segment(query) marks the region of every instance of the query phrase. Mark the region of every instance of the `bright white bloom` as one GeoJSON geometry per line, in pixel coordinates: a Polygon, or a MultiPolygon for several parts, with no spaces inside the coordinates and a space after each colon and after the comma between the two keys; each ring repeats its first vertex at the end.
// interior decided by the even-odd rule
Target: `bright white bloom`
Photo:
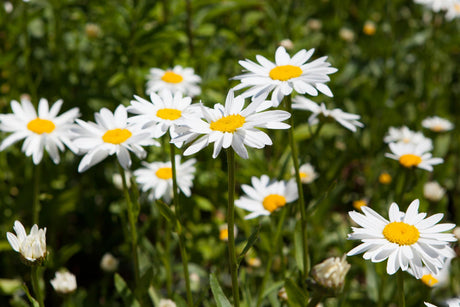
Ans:
{"type": "Polygon", "coordinates": [[[438,307],[436,305],[426,302],[423,303],[428,307],[438,307]]]}
{"type": "Polygon", "coordinates": [[[385,156],[394,160],[398,160],[401,165],[407,168],[417,167],[429,171],[433,171],[433,165],[444,163],[442,158],[433,158],[431,153],[427,152],[431,149],[431,144],[424,142],[417,145],[409,143],[408,144],[402,143],[390,143],[389,146],[392,153],[386,153],[385,156]]]}
{"type": "Polygon", "coordinates": [[[452,298],[445,301],[445,302],[448,306],[449,307],[460,307],[460,297],[456,297],[458,298],[452,298]]]}
{"type": "Polygon", "coordinates": [[[332,290],[340,290],[345,282],[345,277],[351,266],[346,260],[345,254],[342,258],[336,257],[332,257],[328,258],[322,262],[312,267],[312,273],[313,279],[323,287],[328,288],[332,290]]]}
{"type": "Polygon", "coordinates": [[[74,292],[77,288],[76,276],[73,274],[67,271],[63,271],[61,272],[56,272],[55,277],[50,282],[53,287],[55,291],[61,294],[68,294],[74,292]]]}
{"type": "Polygon", "coordinates": [[[191,105],[191,97],[183,97],[181,92],[172,93],[170,90],[163,90],[158,93],[151,93],[150,96],[151,101],[148,101],[138,96],[134,96],[136,100],[131,100],[131,106],[128,106],[127,111],[136,115],[129,118],[128,122],[140,125],[144,128],[148,128],[152,130],[154,137],[161,137],[169,130],[172,139],[178,135],[176,131],[177,127],[177,123],[185,118],[199,115],[201,108],[191,105]]]}
{"type": "Polygon", "coordinates": [[[96,123],[90,122],[86,122],[76,119],[78,126],[72,130],[76,134],[74,142],[80,150],[80,152],[85,154],[78,167],[78,172],[84,172],[92,166],[104,160],[107,156],[116,154],[120,164],[124,169],[128,169],[131,165],[131,159],[128,150],[134,152],[140,158],[144,158],[147,152],[140,146],[154,145],[159,146],[159,143],[153,139],[151,133],[137,125],[127,123],[127,113],[126,109],[123,105],[119,105],[113,113],[103,107],[95,116],[96,123]]]}
{"type": "Polygon", "coordinates": [[[12,234],[14,233],[7,232],[7,239],[10,244],[15,251],[20,253],[22,257],[26,260],[28,264],[34,264],[39,263],[45,258],[47,254],[46,243],[46,228],[41,229],[40,230],[36,224],[32,227],[29,235],[27,235],[24,226],[20,222],[16,220],[14,224],[13,228],[17,235],[12,234]]]}
{"type": "Polygon", "coordinates": [[[147,88],[146,93],[149,95],[154,92],[158,92],[164,89],[168,89],[173,92],[177,92],[178,91],[187,96],[193,97],[198,95],[201,93],[201,89],[198,85],[201,81],[200,77],[194,73],[194,68],[184,68],[178,65],[171,69],[163,70],[158,68],[154,68],[150,69],[150,74],[146,77],[149,79],[147,83],[147,88]]]}
{"type": "Polygon", "coordinates": [[[414,0],[415,3],[421,4],[434,11],[435,12],[439,12],[439,11],[448,9],[449,6],[456,2],[456,0],[414,0]]]}
{"type": "Polygon", "coordinates": [[[451,20],[460,17],[460,1],[458,0],[456,0],[452,2],[454,3],[449,3],[446,8],[446,16],[445,14],[446,19],[450,21],[451,20]]]}
{"type": "Polygon", "coordinates": [[[111,253],[105,253],[101,259],[100,265],[101,269],[105,271],[106,272],[113,272],[117,270],[118,269],[119,261],[118,259],[114,257],[111,253]]]}
{"type": "Polygon", "coordinates": [[[252,101],[260,99],[265,100],[271,91],[271,98],[272,106],[277,107],[285,96],[291,94],[293,90],[301,94],[308,94],[314,96],[318,96],[318,91],[330,97],[334,95],[325,83],[331,80],[328,75],[334,73],[338,69],[331,67],[330,63],[326,62],[327,56],[322,57],[309,63],[306,63],[314,53],[314,49],[307,50],[303,49],[298,52],[291,58],[284,47],[280,46],[276,50],[274,63],[260,55],[255,56],[259,64],[249,60],[239,61],[240,65],[248,71],[234,78],[242,81],[233,90],[239,90],[247,87],[251,88],[242,94],[245,97],[252,97],[252,101]]]}
{"type": "Polygon", "coordinates": [[[394,127],[390,127],[388,132],[384,139],[384,143],[399,143],[414,144],[425,143],[429,144],[429,148],[427,151],[432,149],[432,143],[431,139],[427,138],[420,132],[411,131],[408,127],[404,126],[399,128],[394,127]]]}
{"type": "Polygon", "coordinates": [[[431,201],[436,202],[440,201],[444,196],[445,194],[445,190],[438,182],[434,181],[430,182],[428,182],[424,184],[423,191],[424,196],[427,200],[431,201]]]}
{"type": "Polygon", "coordinates": [[[226,98],[225,107],[221,104],[215,104],[213,109],[202,106],[202,114],[205,120],[197,118],[184,120],[182,124],[188,127],[187,131],[180,136],[172,140],[173,143],[186,141],[190,143],[190,139],[202,134],[204,135],[196,140],[185,150],[184,155],[190,155],[195,153],[206,147],[209,143],[214,143],[213,159],[217,157],[223,147],[225,149],[231,146],[239,156],[245,159],[249,158],[245,145],[259,149],[272,144],[271,140],[267,134],[257,128],[278,129],[286,129],[291,126],[282,122],[290,117],[290,113],[285,111],[275,110],[260,112],[270,106],[266,106],[260,110],[261,101],[255,101],[244,108],[245,99],[241,96],[234,97],[234,93],[231,89],[226,98]]]}
{"type": "Polygon", "coordinates": [[[59,151],[64,151],[65,145],[74,152],[78,151],[71,141],[69,129],[74,125],[74,120],[79,116],[79,112],[78,108],[74,108],[58,116],[58,114],[64,101],[60,100],[56,101],[50,109],[47,100],[43,98],[39,100],[38,111],[38,115],[31,102],[26,99],[22,99],[20,103],[14,100],[11,102],[12,114],[0,114],[0,130],[13,133],[4,139],[0,146],[0,151],[20,140],[25,139],[23,144],[22,149],[26,156],[32,156],[33,164],[39,164],[42,159],[44,150],[46,150],[55,164],[60,162],[59,151]]]}
{"type": "Polygon", "coordinates": [[[159,303],[159,307],[176,307],[176,303],[173,301],[169,299],[160,299],[159,303]]]}
{"type": "Polygon", "coordinates": [[[251,177],[252,186],[248,185],[242,185],[241,188],[247,194],[234,202],[237,207],[253,212],[245,217],[245,219],[251,219],[260,216],[269,215],[277,209],[283,207],[288,203],[290,203],[298,199],[298,192],[295,180],[291,180],[287,182],[283,181],[270,181],[270,178],[266,175],[262,175],[260,179],[256,177],[251,177]]]}
{"type": "MultiPolygon", "coordinates": [[[[172,167],[171,162],[158,162],[148,163],[144,162],[141,164],[145,167],[140,168],[133,173],[143,192],[147,192],[150,191],[149,196],[150,200],[163,198],[165,202],[169,203],[173,196],[172,167]]],[[[176,176],[178,188],[189,198],[191,194],[190,190],[193,184],[195,169],[194,165],[196,161],[195,159],[191,159],[181,164],[180,159],[181,159],[180,155],[175,155],[176,176]]]]}
{"type": "Polygon", "coordinates": [[[392,203],[389,210],[389,222],[372,209],[368,207],[361,207],[363,214],[353,211],[349,212],[350,218],[363,228],[352,227],[353,233],[348,235],[348,239],[357,240],[362,240],[363,243],[348,252],[348,256],[364,253],[363,258],[375,262],[380,262],[387,259],[387,273],[391,275],[400,269],[406,271],[410,268],[417,280],[423,276],[423,267],[426,266],[432,274],[437,274],[444,264],[445,259],[454,257],[455,253],[448,243],[457,240],[452,234],[443,232],[454,228],[455,224],[447,223],[437,224],[444,215],[440,213],[425,219],[426,213],[418,213],[419,200],[415,199],[409,206],[405,213],[400,211],[397,203],[392,203]]]}
{"type": "Polygon", "coordinates": [[[446,119],[436,116],[432,116],[434,117],[429,117],[423,120],[422,122],[422,126],[435,132],[443,132],[451,130],[455,127],[454,126],[451,122],[446,119]]]}
{"type": "Polygon", "coordinates": [[[313,125],[317,124],[319,120],[318,117],[330,118],[336,121],[344,127],[356,133],[356,127],[364,127],[364,124],[358,121],[360,118],[360,116],[355,114],[347,113],[338,108],[330,110],[327,109],[323,102],[320,106],[311,100],[302,96],[296,96],[293,100],[292,109],[306,110],[312,112],[312,114],[308,119],[309,124],[313,125]]]}
{"type": "Polygon", "coordinates": [[[308,184],[312,182],[318,177],[318,173],[316,172],[314,168],[310,163],[308,163],[301,165],[299,168],[299,172],[302,184],[308,184]]]}

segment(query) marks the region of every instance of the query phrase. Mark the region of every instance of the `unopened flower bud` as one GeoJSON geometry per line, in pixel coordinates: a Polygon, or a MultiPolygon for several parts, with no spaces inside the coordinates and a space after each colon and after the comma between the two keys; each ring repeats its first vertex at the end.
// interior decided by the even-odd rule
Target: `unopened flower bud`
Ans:
{"type": "Polygon", "coordinates": [[[118,269],[119,261],[119,260],[115,258],[112,254],[108,253],[105,253],[102,258],[100,264],[101,269],[107,272],[113,272],[117,270],[118,269]]]}
{"type": "Polygon", "coordinates": [[[64,271],[60,272],[56,272],[55,277],[50,282],[56,292],[60,294],[68,294],[74,292],[77,288],[77,284],[75,275],[67,271],[64,271]]]}
{"type": "Polygon", "coordinates": [[[429,182],[425,183],[423,190],[424,196],[427,200],[434,202],[436,202],[440,201],[443,197],[445,193],[445,189],[441,187],[439,183],[434,181],[433,182],[429,182]]]}
{"type": "Polygon", "coordinates": [[[339,291],[342,289],[345,279],[345,277],[350,268],[350,264],[346,260],[344,255],[342,258],[334,257],[329,258],[318,264],[313,267],[312,272],[313,279],[322,287],[335,292],[339,291]]]}

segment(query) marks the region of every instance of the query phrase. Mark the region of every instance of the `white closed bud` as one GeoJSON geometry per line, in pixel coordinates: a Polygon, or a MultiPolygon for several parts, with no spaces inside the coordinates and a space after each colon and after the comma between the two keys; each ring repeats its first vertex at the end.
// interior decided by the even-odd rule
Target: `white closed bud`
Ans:
{"type": "Polygon", "coordinates": [[[47,254],[46,243],[46,228],[41,229],[40,230],[36,224],[31,228],[29,236],[27,235],[24,227],[20,222],[16,220],[14,224],[13,228],[17,235],[12,234],[14,233],[7,232],[7,239],[10,244],[15,251],[20,253],[22,257],[26,264],[31,265],[40,265],[45,258],[47,254]]]}
{"type": "Polygon", "coordinates": [[[438,182],[432,181],[433,182],[429,182],[425,183],[423,190],[424,196],[427,200],[434,202],[438,202],[439,201],[443,198],[445,194],[445,190],[438,182]]]}
{"type": "Polygon", "coordinates": [[[113,272],[117,270],[118,269],[119,261],[119,260],[115,258],[112,254],[108,253],[105,253],[102,258],[100,264],[101,269],[107,272],[113,272]]]}
{"type": "Polygon", "coordinates": [[[293,42],[289,39],[284,39],[279,42],[279,45],[284,47],[287,50],[291,50],[295,47],[294,46],[293,42]]]}
{"type": "Polygon", "coordinates": [[[75,275],[67,271],[64,271],[60,272],[56,272],[55,277],[50,282],[56,292],[60,294],[68,294],[74,292],[77,288],[77,284],[75,275]]]}
{"type": "Polygon", "coordinates": [[[346,275],[350,268],[350,264],[346,260],[344,255],[342,258],[337,257],[333,257],[329,258],[318,264],[313,267],[312,271],[312,275],[315,281],[323,287],[336,291],[341,289],[344,283],[346,275]]]}
{"type": "Polygon", "coordinates": [[[176,307],[176,303],[173,301],[169,299],[160,299],[159,303],[159,307],[176,307]]]}

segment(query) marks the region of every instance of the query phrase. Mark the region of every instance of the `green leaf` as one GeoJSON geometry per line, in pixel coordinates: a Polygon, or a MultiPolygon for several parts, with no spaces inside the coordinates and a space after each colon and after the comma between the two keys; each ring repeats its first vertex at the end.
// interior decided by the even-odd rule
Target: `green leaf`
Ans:
{"type": "Polygon", "coordinates": [[[115,273],[114,279],[116,291],[120,295],[123,300],[125,306],[138,307],[142,307],[139,303],[135,298],[132,292],[128,287],[126,283],[122,277],[117,273],[115,273]]]}
{"type": "Polygon", "coordinates": [[[211,273],[210,276],[210,283],[212,292],[217,305],[217,307],[230,307],[232,306],[223,292],[216,277],[215,277],[213,273],[211,273]]]}
{"type": "Polygon", "coordinates": [[[288,298],[288,302],[290,306],[305,306],[307,302],[308,298],[308,295],[301,290],[292,279],[286,279],[285,282],[285,287],[288,298]]]}
{"type": "Polygon", "coordinates": [[[38,302],[35,298],[33,298],[28,289],[26,285],[24,284],[23,283],[22,288],[26,294],[29,300],[32,304],[33,307],[40,307],[39,303],[38,302]]]}
{"type": "Polygon", "coordinates": [[[245,246],[240,254],[237,259],[238,265],[240,264],[244,257],[252,246],[254,245],[257,240],[259,236],[260,227],[260,223],[257,228],[250,236],[245,246]]]}
{"type": "Polygon", "coordinates": [[[301,226],[301,222],[299,219],[296,224],[295,229],[294,240],[295,258],[297,266],[298,267],[300,272],[304,272],[303,257],[303,250],[302,237],[301,230],[302,232],[301,226]]]}
{"type": "Polygon", "coordinates": [[[157,204],[161,214],[173,225],[177,224],[176,223],[176,218],[175,214],[167,204],[160,200],[157,200],[156,203],[157,204]]]}
{"type": "Polygon", "coordinates": [[[0,279],[0,292],[1,294],[10,295],[14,294],[22,285],[21,286],[21,281],[17,279],[0,279]]]}

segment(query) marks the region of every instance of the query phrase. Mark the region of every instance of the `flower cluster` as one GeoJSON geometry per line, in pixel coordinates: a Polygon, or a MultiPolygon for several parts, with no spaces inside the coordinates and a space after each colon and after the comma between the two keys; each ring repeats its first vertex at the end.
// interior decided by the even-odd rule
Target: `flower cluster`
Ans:
{"type": "Polygon", "coordinates": [[[414,0],[415,3],[421,4],[435,12],[445,11],[445,16],[447,20],[451,20],[456,18],[460,16],[460,1],[458,0],[414,0]]]}

